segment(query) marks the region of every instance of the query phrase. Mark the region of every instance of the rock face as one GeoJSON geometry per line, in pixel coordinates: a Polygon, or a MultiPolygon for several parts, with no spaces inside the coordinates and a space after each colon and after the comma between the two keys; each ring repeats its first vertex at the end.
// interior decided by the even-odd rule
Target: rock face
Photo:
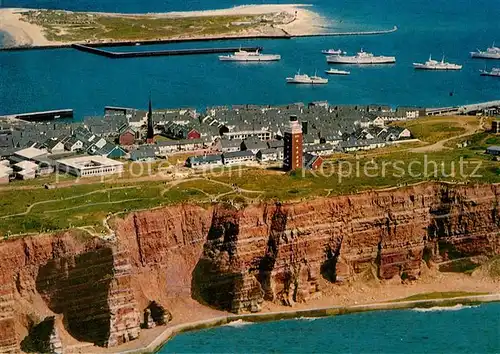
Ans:
{"type": "MultiPolygon", "coordinates": [[[[137,338],[144,318],[143,311],[154,300],[158,308],[175,313],[175,299],[193,298],[204,304],[234,312],[259,311],[264,300],[289,305],[320,296],[323,284],[346,281],[367,270],[376,269],[378,278],[410,280],[419,278],[423,262],[437,262],[472,256],[491,256],[500,254],[500,230],[499,187],[494,185],[468,186],[450,186],[443,184],[426,184],[408,188],[336,197],[289,204],[270,203],[250,206],[239,210],[227,205],[216,205],[208,209],[189,204],[133,213],[115,222],[117,241],[112,243],[68,233],[60,235],[42,235],[0,243],[0,352],[17,352],[25,335],[21,330],[28,314],[62,316],[66,329],[71,336],[103,346],[113,346],[137,338]]],[[[149,309],[149,317],[159,325],[153,310],[149,309]]]]}
{"type": "Polygon", "coordinates": [[[16,324],[23,321],[26,316],[37,312],[39,308],[30,305],[36,303],[40,296],[48,308],[55,314],[62,314],[67,325],[68,332],[77,339],[92,342],[98,345],[114,345],[137,337],[139,332],[140,318],[130,285],[130,266],[127,255],[117,250],[117,247],[95,239],[89,240],[77,235],[68,233],[60,235],[43,235],[0,243],[0,271],[3,289],[6,289],[3,297],[0,330],[1,351],[18,352],[21,338],[17,338],[16,324]]]}
{"type": "Polygon", "coordinates": [[[320,292],[320,277],[332,282],[346,280],[372,267],[376,267],[380,279],[399,277],[410,280],[419,278],[422,261],[438,261],[462,257],[480,255],[492,256],[500,253],[500,234],[499,191],[497,186],[466,186],[454,187],[436,184],[428,184],[405,189],[330,198],[295,204],[255,205],[238,211],[229,207],[217,206],[213,212],[212,222],[202,256],[195,269],[193,280],[194,295],[211,305],[234,312],[257,311],[263,299],[284,304],[306,301],[320,292]]]}
{"type": "Polygon", "coordinates": [[[63,352],[62,345],[58,331],[55,325],[55,316],[51,316],[46,318],[38,324],[33,324],[32,328],[30,329],[29,334],[21,344],[21,347],[24,352],[34,352],[47,353],[62,354],[63,352]]]}

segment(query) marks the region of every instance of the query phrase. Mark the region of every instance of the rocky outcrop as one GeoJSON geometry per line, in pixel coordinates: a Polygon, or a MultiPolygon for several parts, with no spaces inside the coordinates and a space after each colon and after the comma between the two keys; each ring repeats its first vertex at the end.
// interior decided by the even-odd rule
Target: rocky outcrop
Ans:
{"type": "Polygon", "coordinates": [[[37,324],[33,324],[30,329],[29,334],[21,343],[21,347],[24,352],[32,352],[62,354],[63,350],[62,345],[58,331],[55,325],[55,316],[49,316],[41,322],[37,324]]]}
{"type": "Polygon", "coordinates": [[[117,239],[113,243],[70,233],[58,235],[42,235],[0,243],[0,352],[19,352],[19,343],[26,335],[26,317],[33,313],[43,318],[50,315],[61,316],[65,326],[59,328],[75,338],[104,346],[113,346],[136,338],[139,334],[141,321],[147,327],[165,322],[170,310],[176,318],[176,301],[193,298],[205,305],[238,313],[260,311],[263,301],[289,305],[321,296],[324,287],[358,278],[361,273],[372,272],[381,279],[414,280],[420,276],[424,262],[440,262],[471,257],[476,260],[500,254],[500,230],[499,187],[495,185],[468,185],[424,184],[408,188],[341,196],[288,204],[272,203],[255,204],[239,209],[230,205],[218,204],[208,208],[192,205],[180,205],[133,213],[122,219],[113,220],[117,239]],[[164,309],[162,317],[149,306],[154,299],[157,309],[164,309]],[[139,309],[149,308],[146,316],[139,309]]]}

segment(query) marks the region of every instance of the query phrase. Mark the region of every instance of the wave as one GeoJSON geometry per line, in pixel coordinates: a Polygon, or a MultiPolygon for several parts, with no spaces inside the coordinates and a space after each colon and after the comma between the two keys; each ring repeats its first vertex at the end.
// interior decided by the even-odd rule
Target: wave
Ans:
{"type": "Polygon", "coordinates": [[[314,321],[320,319],[320,317],[299,317],[295,319],[298,319],[296,320],[309,321],[314,321]]]}
{"type": "Polygon", "coordinates": [[[442,307],[438,306],[429,308],[416,308],[412,309],[413,311],[422,312],[429,312],[450,311],[457,311],[465,309],[479,307],[477,306],[472,306],[466,305],[458,304],[454,306],[446,306],[442,307]]]}
{"type": "Polygon", "coordinates": [[[240,319],[240,320],[233,321],[229,323],[225,324],[225,326],[233,327],[237,328],[253,324],[252,322],[247,322],[240,319]]]}

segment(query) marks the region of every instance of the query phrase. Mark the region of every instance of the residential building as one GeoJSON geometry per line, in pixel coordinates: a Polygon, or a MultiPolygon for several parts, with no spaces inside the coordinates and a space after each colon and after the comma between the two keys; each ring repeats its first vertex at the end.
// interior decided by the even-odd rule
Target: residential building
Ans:
{"type": "Polygon", "coordinates": [[[278,155],[281,155],[277,149],[263,149],[258,151],[256,155],[256,159],[260,162],[265,162],[276,161],[280,160],[278,155]]]}
{"type": "Polygon", "coordinates": [[[243,141],[241,145],[241,150],[248,150],[255,154],[260,150],[265,149],[268,147],[267,143],[264,141],[262,141],[256,137],[251,137],[244,140],[243,141]]]}
{"type": "Polygon", "coordinates": [[[323,164],[323,160],[320,156],[309,153],[305,153],[304,156],[304,168],[310,170],[315,170],[319,169],[322,165],[323,164]]]}
{"type": "Polygon", "coordinates": [[[189,167],[193,168],[202,167],[210,167],[219,166],[223,165],[223,162],[222,155],[205,155],[203,156],[193,156],[189,157],[186,161],[186,166],[189,167]]]}
{"type": "Polygon", "coordinates": [[[253,152],[249,150],[245,150],[247,151],[241,151],[229,152],[222,155],[223,159],[223,163],[226,165],[230,165],[241,164],[246,162],[250,162],[255,160],[255,156],[253,152]]]}
{"type": "Polygon", "coordinates": [[[9,183],[10,179],[10,175],[14,174],[13,173],[13,170],[8,165],[0,164],[0,184],[4,184],[9,183]]]}
{"type": "Polygon", "coordinates": [[[21,160],[30,161],[34,158],[40,156],[48,154],[46,153],[48,152],[44,149],[40,149],[32,147],[27,148],[23,149],[14,152],[14,156],[20,158],[21,160]]]}
{"type": "Polygon", "coordinates": [[[64,145],[60,138],[51,138],[47,140],[46,140],[44,144],[44,145],[51,154],[55,154],[64,153],[65,150],[64,145]]]}
{"type": "Polygon", "coordinates": [[[495,156],[500,156],[500,146],[491,146],[486,149],[486,154],[489,154],[495,156]]]}
{"type": "Polygon", "coordinates": [[[165,155],[169,153],[174,153],[182,151],[193,151],[203,149],[204,145],[203,141],[196,139],[192,139],[190,140],[186,139],[184,140],[162,141],[157,141],[156,144],[157,150],[160,155],[165,155]]]}
{"type": "Polygon", "coordinates": [[[154,161],[156,157],[155,150],[156,149],[152,146],[142,146],[137,149],[130,152],[130,160],[134,161],[149,162],[154,161]]]}
{"type": "Polygon", "coordinates": [[[241,146],[243,141],[239,139],[227,140],[229,139],[219,139],[217,146],[219,151],[223,153],[233,152],[241,150],[241,146]]]}
{"type": "Polygon", "coordinates": [[[283,167],[285,171],[290,171],[303,167],[303,144],[302,129],[300,124],[298,121],[297,116],[293,115],[290,118],[289,126],[285,129],[284,134],[284,150],[283,167]]]}
{"type": "Polygon", "coordinates": [[[119,131],[118,142],[121,145],[133,145],[135,142],[136,136],[136,132],[134,128],[128,125],[124,125],[119,131]]]}
{"type": "Polygon", "coordinates": [[[102,176],[120,173],[123,173],[123,163],[118,161],[113,160],[103,156],[81,156],[76,158],[62,159],[57,161],[57,165],[60,171],[71,174],[78,177],[85,177],[102,176]]]}
{"type": "Polygon", "coordinates": [[[327,155],[331,155],[335,152],[335,148],[333,145],[329,144],[318,144],[314,145],[304,146],[304,152],[306,153],[310,153],[316,155],[322,156],[327,155]]]}

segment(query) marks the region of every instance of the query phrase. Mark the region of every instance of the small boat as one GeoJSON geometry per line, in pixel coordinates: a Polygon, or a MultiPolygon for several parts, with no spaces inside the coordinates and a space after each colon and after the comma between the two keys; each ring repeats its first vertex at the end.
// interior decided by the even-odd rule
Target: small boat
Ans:
{"type": "Polygon", "coordinates": [[[311,85],[320,84],[326,84],[328,83],[328,79],[320,77],[316,75],[310,76],[306,74],[300,74],[300,70],[294,77],[288,77],[286,78],[286,82],[292,84],[313,84],[311,85]]]}
{"type": "Polygon", "coordinates": [[[322,54],[329,55],[345,55],[346,53],[346,52],[341,50],[341,49],[336,50],[334,49],[329,49],[327,50],[322,50],[322,54]]]}
{"type": "Polygon", "coordinates": [[[440,62],[432,59],[432,56],[430,55],[428,60],[424,63],[413,63],[413,65],[415,69],[426,70],[460,70],[462,69],[462,65],[455,64],[446,62],[444,60],[444,55],[440,62]]]}
{"type": "Polygon", "coordinates": [[[491,71],[484,70],[480,70],[480,75],[483,76],[487,76],[500,77],[500,68],[492,68],[491,71]]]}
{"type": "Polygon", "coordinates": [[[339,70],[337,69],[331,68],[327,70],[325,70],[325,73],[332,75],[350,75],[350,71],[339,70]]]}
{"type": "Polygon", "coordinates": [[[232,61],[255,62],[274,61],[278,61],[282,58],[280,55],[272,54],[261,54],[258,49],[254,52],[246,51],[241,49],[238,51],[231,55],[227,55],[219,56],[219,61],[232,61]]]}

